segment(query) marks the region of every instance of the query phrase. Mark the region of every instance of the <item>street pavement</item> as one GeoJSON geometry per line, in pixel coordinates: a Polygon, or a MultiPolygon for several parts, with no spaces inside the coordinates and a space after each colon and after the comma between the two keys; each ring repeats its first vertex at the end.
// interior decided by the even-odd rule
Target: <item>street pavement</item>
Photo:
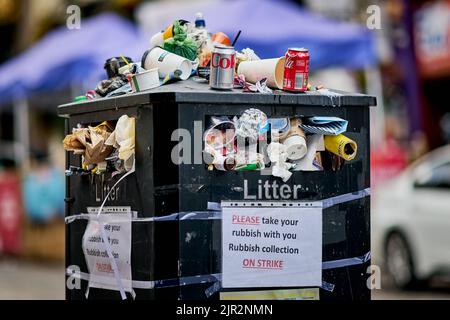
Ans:
{"type": "Polygon", "coordinates": [[[450,300],[450,289],[440,289],[435,288],[424,291],[402,291],[394,289],[372,290],[372,300],[450,300]]]}
{"type": "MultiPolygon", "coordinates": [[[[19,300],[60,300],[65,298],[65,287],[64,264],[46,264],[20,260],[15,260],[0,258],[0,300],[10,299],[19,300]]],[[[421,299],[450,300],[450,284],[439,284],[426,291],[400,291],[384,286],[382,290],[372,290],[372,299],[377,300],[402,300],[421,299]]]]}
{"type": "Polygon", "coordinates": [[[65,298],[65,277],[64,275],[65,269],[63,264],[46,264],[27,261],[6,259],[0,257],[0,300],[61,300],[65,298]]]}

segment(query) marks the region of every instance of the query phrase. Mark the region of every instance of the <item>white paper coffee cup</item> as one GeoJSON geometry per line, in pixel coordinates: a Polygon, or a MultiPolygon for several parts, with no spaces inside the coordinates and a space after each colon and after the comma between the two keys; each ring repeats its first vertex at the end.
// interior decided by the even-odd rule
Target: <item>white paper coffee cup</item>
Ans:
{"type": "Polygon", "coordinates": [[[147,70],[144,72],[137,74],[133,75],[133,76],[131,80],[131,85],[134,92],[139,92],[155,88],[160,86],[160,82],[157,68],[152,68],[154,69],[147,70]]]}
{"type": "Polygon", "coordinates": [[[306,155],[307,151],[307,146],[306,141],[304,137],[299,135],[293,135],[285,140],[283,144],[286,148],[286,150],[288,154],[288,159],[293,160],[297,160],[301,159],[306,155]]]}
{"type": "Polygon", "coordinates": [[[148,54],[145,60],[143,66],[145,69],[149,69],[158,68],[159,76],[161,78],[165,78],[169,74],[178,70],[181,72],[180,79],[185,80],[189,78],[191,74],[192,70],[192,63],[188,59],[165,50],[159,47],[154,47],[148,54]]]}
{"type": "Polygon", "coordinates": [[[267,77],[267,85],[272,88],[279,89],[283,88],[284,69],[285,57],[280,58],[270,59],[257,60],[253,61],[244,61],[239,64],[237,73],[245,76],[246,81],[251,83],[255,83],[267,77]]]}

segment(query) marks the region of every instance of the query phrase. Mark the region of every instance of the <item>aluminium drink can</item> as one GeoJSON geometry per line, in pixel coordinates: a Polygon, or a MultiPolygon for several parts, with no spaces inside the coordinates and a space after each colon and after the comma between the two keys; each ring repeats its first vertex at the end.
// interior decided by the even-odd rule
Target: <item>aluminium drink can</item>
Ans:
{"type": "Polygon", "coordinates": [[[234,83],[235,61],[235,51],[234,47],[222,45],[215,45],[212,51],[210,71],[210,86],[212,89],[225,90],[229,90],[233,89],[234,83]]]}
{"type": "Polygon", "coordinates": [[[300,48],[289,48],[285,56],[285,65],[283,86],[283,90],[297,92],[303,92],[307,91],[309,72],[309,65],[310,57],[308,49],[300,48]]]}

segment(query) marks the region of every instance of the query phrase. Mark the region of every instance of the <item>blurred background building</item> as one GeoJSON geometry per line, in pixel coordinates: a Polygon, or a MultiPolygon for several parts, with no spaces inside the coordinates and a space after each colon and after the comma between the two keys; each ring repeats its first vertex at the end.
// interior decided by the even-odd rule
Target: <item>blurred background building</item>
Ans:
{"type": "MultiPolygon", "coordinates": [[[[74,44],[66,27],[69,5],[80,6],[82,29],[85,21],[106,13],[115,13],[109,32],[119,32],[142,39],[164,28],[171,21],[178,18],[193,20],[195,16],[180,16],[187,12],[196,12],[213,8],[223,1],[215,0],[175,1],[103,0],[20,0],[0,0],[0,32],[2,36],[0,60],[0,269],[2,264],[20,268],[20,261],[56,261],[59,267],[64,258],[64,153],[61,142],[64,134],[64,121],[56,116],[56,105],[69,102],[93,86],[102,77],[104,60],[98,58],[107,50],[111,56],[142,52],[148,44],[138,40],[119,43],[124,39],[117,35],[117,48],[102,46],[102,39],[87,39],[74,44]],[[66,61],[68,49],[54,46],[50,53],[41,48],[57,39],[60,34],[75,57],[78,50],[99,59],[89,66],[72,59],[68,65],[57,65],[57,61],[66,61]],[[55,67],[47,74],[42,74],[43,67],[53,63],[55,67]],[[98,47],[94,53],[89,52],[90,47],[98,47]],[[87,72],[93,69],[97,70],[87,77],[87,72]],[[29,78],[23,79],[22,74],[30,74],[29,78]]],[[[417,0],[342,0],[328,1],[322,0],[268,1],[273,4],[297,6],[333,21],[359,25],[376,44],[373,49],[376,63],[365,68],[354,68],[343,65],[325,64],[313,68],[311,82],[327,87],[376,95],[380,106],[372,111],[372,177],[375,197],[377,187],[401,174],[412,162],[428,152],[450,142],[450,108],[446,96],[450,83],[450,2],[446,0],[421,1],[417,0]],[[380,29],[369,30],[368,20],[375,12],[367,9],[374,5],[380,10],[380,29]]],[[[257,29],[268,24],[277,29],[277,17],[270,21],[254,21],[249,13],[250,28],[257,29]]],[[[293,27],[302,28],[303,21],[292,21],[293,27]]],[[[64,284],[62,280],[60,294],[63,299],[64,284]]],[[[7,281],[0,271],[0,283],[7,281]]],[[[330,39],[340,34],[329,34],[330,39]]],[[[259,5],[253,1],[256,12],[259,5]]],[[[283,51],[286,47],[272,48],[283,51]]],[[[226,1],[231,5],[237,1],[226,1]]],[[[86,22],[86,28],[93,26],[86,22]]]]}

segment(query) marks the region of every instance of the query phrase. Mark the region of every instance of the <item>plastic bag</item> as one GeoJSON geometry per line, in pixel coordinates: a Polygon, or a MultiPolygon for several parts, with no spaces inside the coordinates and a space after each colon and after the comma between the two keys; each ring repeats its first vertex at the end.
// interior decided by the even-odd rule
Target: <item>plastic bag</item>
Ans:
{"type": "Polygon", "coordinates": [[[185,27],[181,25],[179,21],[175,21],[173,30],[174,36],[164,42],[163,49],[183,57],[192,61],[197,60],[197,44],[192,38],[188,37],[185,27]]]}
{"type": "Polygon", "coordinates": [[[106,144],[118,149],[119,153],[118,158],[125,161],[135,154],[135,118],[131,118],[126,115],[119,118],[114,131],[106,142],[106,144]]]}

